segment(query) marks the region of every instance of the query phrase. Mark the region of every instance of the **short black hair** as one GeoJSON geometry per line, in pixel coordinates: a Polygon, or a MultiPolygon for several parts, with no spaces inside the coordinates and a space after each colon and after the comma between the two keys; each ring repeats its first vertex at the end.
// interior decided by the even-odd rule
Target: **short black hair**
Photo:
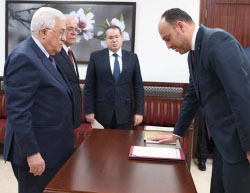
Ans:
{"type": "Polygon", "coordinates": [[[188,14],[184,11],[178,8],[173,8],[171,9],[170,9],[164,12],[161,17],[162,19],[164,18],[167,22],[172,24],[176,22],[177,21],[183,21],[189,23],[194,23],[190,15],[188,14]]]}
{"type": "Polygon", "coordinates": [[[107,27],[104,33],[104,37],[106,38],[106,32],[110,29],[118,29],[120,34],[121,35],[122,35],[122,31],[121,30],[118,26],[114,25],[109,25],[111,26],[107,27]]]}

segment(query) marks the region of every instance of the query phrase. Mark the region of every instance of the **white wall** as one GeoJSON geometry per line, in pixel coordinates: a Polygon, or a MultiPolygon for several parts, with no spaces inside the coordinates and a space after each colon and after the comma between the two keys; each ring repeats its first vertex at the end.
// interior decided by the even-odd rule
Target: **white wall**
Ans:
{"type": "Polygon", "coordinates": [[[0,41],[1,39],[0,44],[0,76],[2,76],[3,72],[4,63],[5,59],[5,1],[0,1],[0,30],[1,28],[0,33],[0,41]]]}
{"type": "MultiPolygon", "coordinates": [[[[135,0],[136,4],[136,21],[135,44],[135,51],[138,55],[140,62],[141,69],[142,75],[144,81],[174,82],[188,82],[188,77],[187,54],[183,55],[180,55],[172,50],[168,50],[166,46],[159,36],[158,31],[158,24],[161,14],[168,9],[176,7],[180,8],[184,10],[191,15],[195,23],[199,24],[199,13],[200,1],[198,0],[135,0]]],[[[0,32],[0,39],[3,41],[0,41],[0,75],[4,74],[3,73],[3,69],[5,57],[3,50],[5,50],[5,1],[0,1],[0,29],[2,29],[0,32]]],[[[80,65],[79,69],[80,73],[80,78],[84,79],[85,77],[87,65],[80,65]]],[[[125,2],[131,2],[131,0],[119,0],[125,2]]],[[[99,1],[108,1],[106,0],[96,0],[99,1]]],[[[107,0],[110,1],[117,1],[115,0],[107,0]]]]}

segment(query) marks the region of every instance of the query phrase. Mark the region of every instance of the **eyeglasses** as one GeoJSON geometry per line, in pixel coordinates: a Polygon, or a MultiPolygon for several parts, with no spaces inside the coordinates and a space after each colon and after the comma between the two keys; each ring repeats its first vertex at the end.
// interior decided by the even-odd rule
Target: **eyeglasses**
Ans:
{"type": "Polygon", "coordinates": [[[60,38],[65,38],[66,36],[66,31],[62,30],[59,32],[53,29],[45,28],[49,31],[52,31],[59,35],[60,38]]]}
{"type": "Polygon", "coordinates": [[[70,33],[74,32],[78,34],[82,33],[81,32],[81,29],[80,28],[76,28],[70,27],[66,29],[68,33],[70,33]]]}
{"type": "Polygon", "coordinates": [[[116,35],[118,36],[109,36],[105,38],[109,40],[110,40],[110,41],[119,39],[121,36],[119,35],[120,36],[116,35]]]}

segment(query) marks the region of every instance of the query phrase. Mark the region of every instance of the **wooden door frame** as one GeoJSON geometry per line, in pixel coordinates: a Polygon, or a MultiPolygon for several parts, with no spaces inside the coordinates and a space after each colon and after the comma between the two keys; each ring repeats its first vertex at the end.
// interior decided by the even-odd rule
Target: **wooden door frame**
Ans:
{"type": "Polygon", "coordinates": [[[200,17],[199,24],[201,24],[205,25],[206,24],[207,12],[207,1],[209,0],[200,0],[200,17]]]}

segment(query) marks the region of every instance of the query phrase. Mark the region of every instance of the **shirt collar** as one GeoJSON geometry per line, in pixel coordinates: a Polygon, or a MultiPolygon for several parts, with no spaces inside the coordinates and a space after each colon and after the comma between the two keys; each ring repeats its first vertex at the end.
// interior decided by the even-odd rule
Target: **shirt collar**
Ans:
{"type": "Polygon", "coordinates": [[[49,58],[49,54],[46,50],[42,44],[38,39],[33,36],[32,37],[33,39],[37,45],[46,56],[48,58],[49,58]]]}
{"type": "Polygon", "coordinates": [[[70,48],[71,47],[67,47],[63,42],[63,48],[68,55],[68,52],[70,48]]]}
{"type": "Polygon", "coordinates": [[[191,44],[191,50],[193,50],[194,52],[195,48],[195,42],[198,30],[199,30],[199,26],[195,25],[194,33],[193,34],[191,44]]]}
{"type": "MultiPolygon", "coordinates": [[[[122,54],[121,47],[116,53],[119,57],[122,57],[122,54]]],[[[114,52],[110,50],[109,51],[109,56],[114,56],[112,55],[116,52],[114,52]]]]}

